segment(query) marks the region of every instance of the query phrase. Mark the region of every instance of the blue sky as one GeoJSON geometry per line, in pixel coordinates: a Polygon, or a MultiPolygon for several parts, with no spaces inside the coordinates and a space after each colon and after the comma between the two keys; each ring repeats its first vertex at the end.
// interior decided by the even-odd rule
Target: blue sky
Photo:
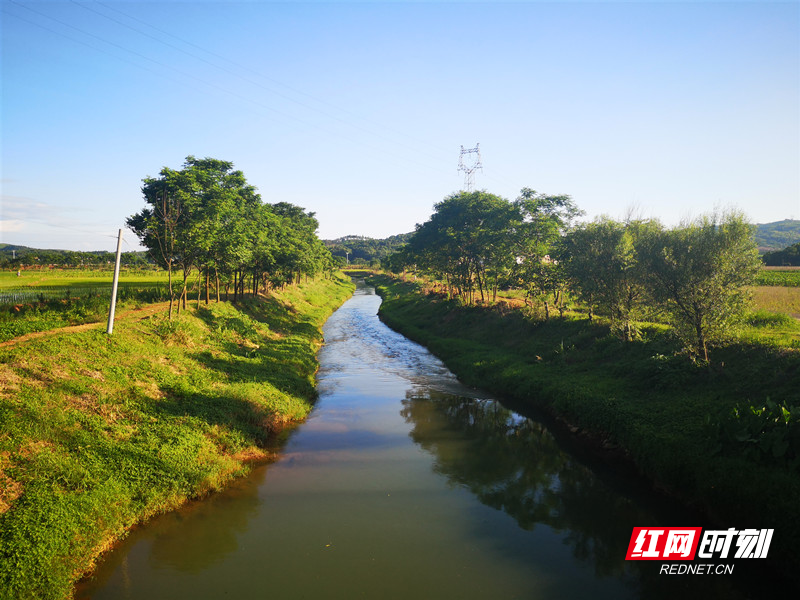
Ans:
{"type": "MultiPolygon", "coordinates": [[[[290,201],[316,213],[324,239],[353,234],[381,237],[410,231],[430,216],[434,203],[463,188],[464,176],[457,171],[460,148],[480,147],[484,169],[475,174],[475,186],[513,200],[524,186],[546,193],[569,194],[590,218],[603,214],[621,218],[631,209],[669,224],[719,208],[738,207],[757,223],[800,217],[800,2],[509,2],[274,2],[2,0],[2,242],[39,247],[75,249],[114,249],[116,231],[142,206],[141,180],[167,166],[179,169],[187,155],[231,160],[268,202],[290,201]]],[[[139,248],[134,235],[126,231],[126,249],[139,248]]]]}

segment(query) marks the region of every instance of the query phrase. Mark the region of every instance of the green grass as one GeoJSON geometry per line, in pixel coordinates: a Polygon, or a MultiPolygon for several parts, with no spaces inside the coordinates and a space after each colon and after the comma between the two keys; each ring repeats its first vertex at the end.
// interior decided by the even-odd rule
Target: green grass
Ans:
{"type": "MultiPolygon", "coordinates": [[[[106,294],[91,292],[84,296],[47,299],[27,304],[17,305],[0,305],[0,342],[4,342],[23,335],[74,325],[92,323],[107,322],[110,305],[110,292],[106,294]]],[[[117,311],[123,311],[129,308],[136,308],[152,302],[163,300],[165,296],[164,290],[150,289],[118,288],[117,311]]]]}
{"type": "Polygon", "coordinates": [[[770,346],[774,347],[800,350],[800,320],[792,315],[797,313],[788,314],[784,312],[776,312],[766,309],[758,309],[748,314],[738,334],[738,341],[745,344],[770,346]]]}
{"type": "Polygon", "coordinates": [[[265,460],[280,431],[308,414],[315,398],[316,352],[321,342],[320,327],[326,318],[353,290],[349,280],[317,280],[239,305],[220,303],[189,310],[170,323],[162,313],[143,320],[123,318],[109,337],[101,326],[77,333],[57,333],[0,349],[0,556],[0,599],[69,598],[73,582],[90,567],[98,555],[135,523],[225,485],[232,478],[246,473],[253,460],[265,460]]]}
{"type": "Polygon", "coordinates": [[[384,301],[379,314],[387,324],[431,349],[466,383],[542,409],[606,445],[616,446],[626,453],[644,475],[688,504],[705,509],[718,525],[776,529],[770,556],[795,575],[800,556],[796,543],[800,542],[800,470],[784,461],[755,460],[737,446],[722,448],[714,426],[728,421],[734,407],[763,406],[767,400],[800,407],[800,351],[780,346],[784,337],[792,343],[798,332],[795,318],[763,312],[753,314],[741,341],[711,350],[712,365],[700,367],[690,361],[666,325],[643,324],[640,341],[624,343],[610,333],[607,326],[573,314],[543,322],[526,317],[525,310],[500,310],[489,307],[470,307],[420,294],[414,284],[373,278],[384,301]]]}

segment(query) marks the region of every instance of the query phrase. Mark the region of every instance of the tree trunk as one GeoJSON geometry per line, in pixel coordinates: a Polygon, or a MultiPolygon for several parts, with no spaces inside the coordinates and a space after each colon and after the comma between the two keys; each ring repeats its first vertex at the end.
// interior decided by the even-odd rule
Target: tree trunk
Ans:
{"type": "Polygon", "coordinates": [[[708,354],[706,342],[704,334],[702,327],[702,324],[698,322],[695,327],[696,327],[697,341],[697,346],[698,354],[702,354],[703,358],[706,363],[708,362],[708,354]]]}
{"type": "Polygon", "coordinates": [[[188,293],[188,279],[191,273],[191,270],[183,269],[183,288],[181,294],[181,298],[180,300],[182,304],[182,309],[186,311],[186,304],[188,293]]]}

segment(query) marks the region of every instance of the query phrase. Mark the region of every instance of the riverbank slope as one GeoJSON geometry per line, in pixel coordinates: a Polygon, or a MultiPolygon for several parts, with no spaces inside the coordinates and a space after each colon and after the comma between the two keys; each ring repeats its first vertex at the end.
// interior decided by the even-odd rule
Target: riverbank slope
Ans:
{"type": "Polygon", "coordinates": [[[800,476],[796,462],[777,459],[731,444],[719,431],[728,425],[733,407],[763,406],[769,400],[800,406],[800,352],[766,345],[735,344],[715,350],[712,368],[694,366],[678,349],[666,326],[645,326],[642,341],[625,343],[610,334],[608,328],[579,317],[538,322],[525,317],[522,311],[502,307],[470,307],[422,293],[416,285],[378,276],[371,280],[384,299],[379,317],[393,328],[432,350],[463,382],[546,411],[567,424],[573,433],[591,438],[601,448],[625,454],[654,485],[709,515],[708,527],[775,528],[768,562],[797,579],[800,535],[800,476]]]}
{"type": "Polygon", "coordinates": [[[322,341],[321,327],[329,315],[352,294],[350,279],[315,280],[239,304],[221,303],[190,309],[170,323],[165,311],[138,320],[124,314],[110,337],[100,324],[81,331],[59,332],[0,347],[0,599],[69,598],[73,582],[90,567],[97,556],[137,523],[225,485],[232,478],[247,473],[253,461],[268,460],[279,433],[308,414],[315,398],[316,353],[322,341]]]}

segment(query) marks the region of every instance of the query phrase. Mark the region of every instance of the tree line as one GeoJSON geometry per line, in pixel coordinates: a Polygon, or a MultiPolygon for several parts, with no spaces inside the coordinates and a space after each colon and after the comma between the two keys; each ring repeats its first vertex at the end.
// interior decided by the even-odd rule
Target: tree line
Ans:
{"type": "Polygon", "coordinates": [[[770,266],[800,266],[800,243],[797,243],[782,250],[774,251],[765,253],[762,258],[765,265],[770,266]]]}
{"type": "MultiPolygon", "coordinates": [[[[115,253],[107,251],[77,251],[40,249],[21,246],[6,245],[0,248],[0,268],[7,268],[18,269],[24,267],[43,267],[54,266],[62,268],[108,269],[113,267],[115,260],[115,253]]],[[[154,267],[143,252],[122,252],[121,257],[121,263],[122,267],[143,269],[154,267]]]]}
{"type": "Polygon", "coordinates": [[[127,219],[127,225],[139,238],[153,259],[168,272],[171,319],[175,300],[179,309],[186,306],[190,279],[196,272],[198,303],[203,290],[207,304],[212,292],[219,302],[221,288],[236,301],[249,290],[255,295],[262,289],[281,286],[333,269],[333,259],[316,234],[318,223],[313,213],[286,202],[266,204],[241,171],[234,170],[231,162],[210,158],[199,159],[189,155],[180,171],[164,167],[157,178],[144,178],[142,191],[147,207],[127,219]],[[173,278],[180,271],[181,283],[175,288],[173,278]]]}
{"type": "Polygon", "coordinates": [[[695,360],[708,361],[708,346],[724,339],[744,313],[748,285],[752,285],[761,264],[751,226],[743,214],[734,210],[705,215],[669,229],[656,220],[630,217],[621,222],[604,216],[587,223],[575,223],[582,212],[568,195],[543,195],[525,187],[513,202],[484,191],[455,193],[436,204],[430,220],[417,226],[407,245],[386,260],[386,267],[395,272],[411,269],[421,271],[442,282],[447,294],[466,303],[495,301],[498,289],[525,289],[527,302],[540,302],[548,319],[553,308],[565,312],[567,295],[584,303],[590,320],[597,314],[605,316],[622,339],[629,341],[638,336],[638,323],[657,315],[668,320],[695,360]]]}

